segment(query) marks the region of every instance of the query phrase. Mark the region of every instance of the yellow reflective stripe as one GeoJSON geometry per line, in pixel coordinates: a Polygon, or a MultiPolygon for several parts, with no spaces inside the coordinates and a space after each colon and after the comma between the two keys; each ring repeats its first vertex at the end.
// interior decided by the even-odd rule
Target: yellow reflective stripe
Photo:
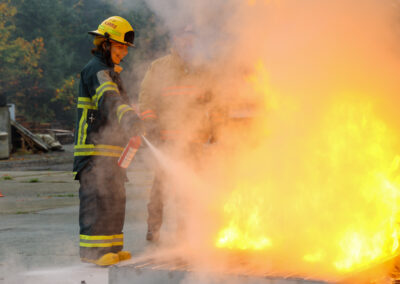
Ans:
{"type": "Polygon", "coordinates": [[[120,122],[124,114],[129,111],[134,111],[131,107],[130,109],[126,109],[122,112],[118,118],[118,122],[120,122]]]}
{"type": "Polygon", "coordinates": [[[129,105],[125,104],[121,104],[117,109],[117,114],[123,109],[127,107],[129,107],[129,105]]]}
{"type": "Polygon", "coordinates": [[[123,246],[123,242],[104,243],[88,243],[80,242],[80,246],[83,247],[106,247],[119,246],[123,246]]]}
{"type": "Polygon", "coordinates": [[[94,100],[95,98],[95,104],[98,108],[98,104],[100,100],[104,93],[104,92],[109,91],[115,91],[119,93],[119,92],[118,88],[110,87],[106,87],[108,88],[104,88],[101,93],[96,96],[95,96],[94,100]]]}
{"type": "Polygon", "coordinates": [[[123,151],[124,149],[123,147],[111,145],[104,145],[100,144],[96,145],[92,144],[85,144],[81,145],[75,145],[74,148],[77,149],[90,149],[101,148],[105,149],[116,150],[123,151]]]}
{"type": "Polygon", "coordinates": [[[78,102],[90,102],[91,103],[92,102],[91,98],[87,97],[78,97],[78,102]]]}
{"type": "Polygon", "coordinates": [[[109,91],[114,91],[118,93],[119,95],[119,90],[117,84],[113,82],[105,82],[96,89],[96,94],[93,96],[92,101],[97,107],[100,100],[104,93],[104,92],[109,91]]]}
{"type": "Polygon", "coordinates": [[[110,28],[111,27],[106,27],[103,25],[99,25],[99,30],[102,30],[115,35],[119,37],[120,35],[121,37],[121,33],[119,33],[119,32],[115,30],[110,28]]]}
{"type": "Polygon", "coordinates": [[[94,236],[86,235],[80,235],[80,246],[83,247],[106,247],[119,246],[123,246],[123,240],[122,242],[124,236],[123,234],[120,234],[116,235],[98,235],[94,236]],[[84,242],[87,241],[89,242],[84,242]]]}
{"type": "Polygon", "coordinates": [[[118,234],[120,235],[99,235],[94,236],[88,235],[80,235],[80,239],[85,240],[106,240],[115,239],[119,239],[123,238],[124,235],[122,234],[118,234]]]}
{"type": "Polygon", "coordinates": [[[91,152],[76,152],[75,151],[74,156],[98,156],[115,157],[120,157],[121,155],[121,154],[109,152],[97,152],[93,151],[91,152]]]}
{"type": "Polygon", "coordinates": [[[86,109],[83,109],[81,119],[79,124],[78,135],[78,139],[77,144],[83,144],[84,140],[83,139],[84,135],[85,137],[84,132],[84,125],[86,124],[88,109],[84,108],[86,109]]]}
{"type": "Polygon", "coordinates": [[[118,119],[119,124],[124,114],[129,111],[134,111],[131,107],[130,109],[126,109],[122,112],[118,118],[118,119]]]}
{"type": "Polygon", "coordinates": [[[84,134],[83,137],[83,139],[82,144],[86,142],[87,134],[88,123],[85,123],[83,134],[84,134]]]}
{"type": "Polygon", "coordinates": [[[93,101],[94,103],[99,95],[99,94],[103,93],[105,88],[111,88],[115,89],[119,92],[117,84],[111,81],[109,81],[100,85],[96,90],[96,92],[92,99],[92,103],[93,101]]]}
{"type": "Polygon", "coordinates": [[[90,109],[97,110],[97,107],[93,105],[78,104],[77,107],[80,108],[85,108],[90,109]]]}
{"type": "Polygon", "coordinates": [[[118,88],[117,84],[111,81],[107,81],[109,82],[106,82],[102,84],[97,88],[96,89],[96,94],[100,93],[101,91],[102,93],[102,89],[109,86],[114,87],[118,89],[118,88]]]}
{"type": "Polygon", "coordinates": [[[133,111],[133,108],[128,105],[124,104],[121,105],[117,108],[117,112],[118,122],[120,122],[124,114],[128,111],[133,111]]]}
{"type": "Polygon", "coordinates": [[[92,109],[96,110],[97,108],[93,103],[91,98],[87,97],[78,97],[78,103],[77,107],[80,108],[85,108],[92,109]]]}
{"type": "Polygon", "coordinates": [[[98,145],[88,144],[85,144],[81,145],[75,145],[74,150],[74,156],[101,156],[116,157],[120,157],[124,148],[119,146],[107,145],[98,145]]]}
{"type": "Polygon", "coordinates": [[[132,109],[132,110],[134,109],[129,106],[130,105],[123,104],[121,105],[117,108],[117,115],[118,115],[122,112],[127,109],[132,109]]]}

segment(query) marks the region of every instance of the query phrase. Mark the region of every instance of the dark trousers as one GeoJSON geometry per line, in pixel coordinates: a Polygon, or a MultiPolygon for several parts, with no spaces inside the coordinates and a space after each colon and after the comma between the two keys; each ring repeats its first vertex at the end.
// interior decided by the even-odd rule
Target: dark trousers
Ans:
{"type": "Polygon", "coordinates": [[[155,176],[152,188],[150,194],[150,198],[149,202],[147,206],[148,210],[148,217],[147,222],[148,226],[148,230],[154,233],[158,233],[161,227],[163,221],[164,195],[164,191],[163,180],[164,174],[159,170],[155,172],[155,176]]]}
{"type": "MultiPolygon", "coordinates": [[[[149,202],[147,206],[148,210],[148,217],[147,222],[148,226],[148,230],[154,233],[158,233],[162,225],[163,221],[163,216],[164,204],[165,198],[171,195],[165,185],[168,174],[167,169],[162,169],[158,166],[155,166],[155,176],[152,188],[150,194],[150,198],[149,202]]],[[[186,147],[186,157],[188,157],[185,162],[192,167],[195,168],[199,162],[200,158],[199,157],[202,153],[203,144],[199,143],[189,143],[186,147]]],[[[181,216],[177,216],[178,230],[184,230],[184,226],[185,227],[183,218],[181,216]]],[[[168,151],[168,147],[174,147],[170,145],[172,144],[166,145],[165,144],[160,146],[160,148],[164,147],[164,151],[168,153],[173,153],[173,151],[168,151]]],[[[179,204],[181,208],[183,204],[179,204]]]]}
{"type": "Polygon", "coordinates": [[[125,170],[118,167],[117,163],[115,158],[103,157],[94,157],[79,174],[80,187],[79,191],[80,205],[79,215],[80,233],[80,258],[97,259],[103,255],[111,252],[115,253],[122,250],[123,246],[123,237],[122,233],[125,215],[126,196],[124,184],[127,179],[125,170]]]}

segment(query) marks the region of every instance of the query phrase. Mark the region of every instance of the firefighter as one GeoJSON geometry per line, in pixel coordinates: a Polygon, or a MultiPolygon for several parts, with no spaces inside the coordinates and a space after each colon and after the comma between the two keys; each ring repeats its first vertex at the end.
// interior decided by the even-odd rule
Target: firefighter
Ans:
{"type": "MultiPolygon", "coordinates": [[[[191,26],[187,26],[178,33],[174,35],[172,48],[169,54],[152,62],[142,82],[139,97],[140,113],[144,124],[146,135],[152,143],[157,145],[169,155],[180,155],[185,157],[185,161],[193,159],[200,153],[203,146],[209,139],[209,128],[207,114],[207,107],[211,98],[206,86],[209,81],[207,74],[200,66],[195,67],[192,63],[192,50],[195,34],[191,26]]],[[[160,229],[162,224],[165,195],[169,192],[165,187],[167,176],[165,170],[155,167],[155,177],[151,191],[148,206],[147,232],[146,239],[151,242],[159,241],[160,229]]]]}
{"type": "Polygon", "coordinates": [[[134,46],[134,31],[129,22],[119,16],[113,16],[103,21],[96,30],[88,32],[94,36],[95,47],[92,51],[93,57],[81,72],[78,100],[74,154],[74,169],[75,177],[80,183],[79,195],[80,199],[79,221],[80,227],[80,256],[82,261],[104,266],[112,265],[124,260],[131,258],[130,252],[122,251],[124,235],[122,231],[124,223],[126,198],[124,184],[127,180],[125,169],[118,167],[117,161],[130,137],[141,134],[141,120],[130,105],[119,74],[122,70],[119,64],[128,53],[128,47],[134,46]]]}

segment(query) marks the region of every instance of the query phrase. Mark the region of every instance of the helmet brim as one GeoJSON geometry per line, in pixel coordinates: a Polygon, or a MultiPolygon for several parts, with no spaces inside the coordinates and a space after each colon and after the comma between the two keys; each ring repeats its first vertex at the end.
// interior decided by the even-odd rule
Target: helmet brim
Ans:
{"type": "Polygon", "coordinates": [[[100,33],[95,30],[96,31],[90,31],[87,33],[95,36],[100,36],[104,37],[104,35],[100,33]]]}
{"type": "MultiPolygon", "coordinates": [[[[123,42],[115,40],[110,38],[111,41],[113,41],[126,45],[130,47],[136,47],[135,44],[127,42],[123,42]]],[[[87,33],[91,35],[105,37],[104,35],[100,33],[96,30],[94,31],[90,31],[87,33]]]]}

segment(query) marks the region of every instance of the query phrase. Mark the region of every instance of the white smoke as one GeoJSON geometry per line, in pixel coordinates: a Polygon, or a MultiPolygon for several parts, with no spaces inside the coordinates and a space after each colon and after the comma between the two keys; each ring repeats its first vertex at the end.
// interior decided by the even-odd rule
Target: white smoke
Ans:
{"type": "MultiPolygon", "coordinates": [[[[293,228],[302,227],[304,220],[298,220],[277,210],[286,206],[291,199],[283,197],[292,193],[291,181],[300,180],[306,171],[305,161],[309,150],[306,137],[311,137],[333,101],[347,91],[359,99],[372,99],[377,102],[377,111],[395,130],[400,128],[398,112],[400,86],[397,82],[400,75],[400,43],[398,35],[398,2],[390,0],[352,0],[326,1],[268,0],[195,1],[173,0],[167,1],[147,0],[148,5],[162,18],[171,35],[178,32],[188,25],[193,25],[197,36],[192,52],[200,62],[207,66],[214,79],[212,88],[216,101],[222,102],[231,109],[253,103],[264,104],[260,109],[265,112],[260,120],[267,124],[256,124],[254,128],[236,129],[227,126],[221,130],[222,138],[214,149],[205,151],[209,157],[204,158],[202,171],[195,172],[206,182],[200,186],[190,178],[191,169],[184,170],[180,167],[169,166],[169,170],[177,170],[181,178],[179,188],[170,192],[187,201],[184,213],[188,226],[189,245],[196,248],[198,253],[192,260],[202,265],[209,260],[206,245],[212,243],[209,233],[216,230],[218,219],[215,206],[222,206],[222,200],[240,178],[261,179],[267,174],[278,180],[279,192],[269,192],[267,199],[275,202],[276,216],[283,218],[271,224],[271,231],[277,234],[294,235],[293,228]],[[255,71],[258,62],[262,62],[269,81],[263,82],[271,91],[271,97],[260,97],[258,93],[250,92],[245,79],[255,71]],[[240,165],[244,159],[249,160],[261,153],[266,160],[260,160],[245,171],[240,165]],[[282,102],[292,108],[275,111],[282,102]]],[[[299,246],[308,240],[297,240],[299,246]]],[[[294,261],[291,267],[302,266],[294,261]]],[[[341,213],[340,218],[345,219],[347,214],[341,213]]],[[[288,253],[289,248],[283,248],[283,253],[288,253]]],[[[304,192],[311,195],[315,192],[304,192]]]]}

